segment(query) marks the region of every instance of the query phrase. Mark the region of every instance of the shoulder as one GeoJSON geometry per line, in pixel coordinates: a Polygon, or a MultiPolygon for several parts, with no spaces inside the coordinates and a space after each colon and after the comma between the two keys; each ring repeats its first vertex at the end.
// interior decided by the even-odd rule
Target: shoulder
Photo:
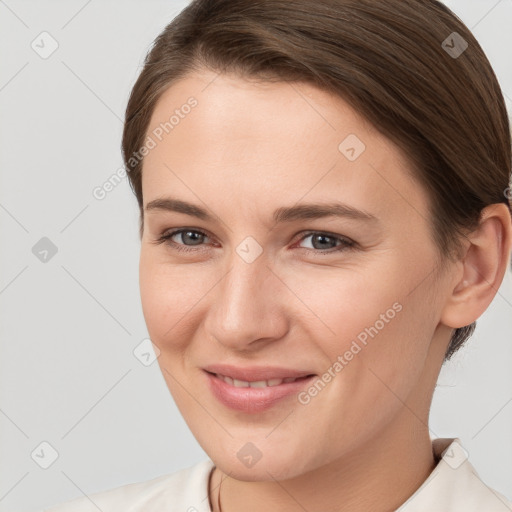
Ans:
{"type": "Polygon", "coordinates": [[[206,459],[190,467],[146,481],[133,483],[73,499],[43,510],[42,512],[99,512],[129,512],[165,510],[169,512],[177,511],[186,512],[209,512],[208,491],[208,482],[210,473],[214,466],[210,459],[206,459]]]}
{"type": "Polygon", "coordinates": [[[512,502],[497,491],[486,485],[468,459],[468,454],[457,437],[453,439],[436,439],[433,443],[433,450],[439,461],[436,467],[427,479],[415,493],[399,508],[396,512],[425,512],[435,510],[441,510],[445,512],[512,512],[512,502]]]}

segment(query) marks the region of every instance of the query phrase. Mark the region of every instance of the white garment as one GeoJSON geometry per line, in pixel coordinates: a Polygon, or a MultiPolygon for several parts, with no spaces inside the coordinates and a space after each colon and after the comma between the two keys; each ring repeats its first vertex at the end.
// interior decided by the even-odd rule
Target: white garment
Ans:
{"type": "MultiPolygon", "coordinates": [[[[209,458],[195,465],[182,470],[147,481],[130,484],[67,501],[41,512],[210,512],[208,493],[209,476],[215,465],[209,458]]],[[[512,512],[512,502],[496,491],[490,488],[483,482],[467,459],[467,455],[458,438],[453,439],[437,439],[433,441],[433,449],[436,459],[440,459],[433,471],[420,487],[396,512],[512,512]]]]}

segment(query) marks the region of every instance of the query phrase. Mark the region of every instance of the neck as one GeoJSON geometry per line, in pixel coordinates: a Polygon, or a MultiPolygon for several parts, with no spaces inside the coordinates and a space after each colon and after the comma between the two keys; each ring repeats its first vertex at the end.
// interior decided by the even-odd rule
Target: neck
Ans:
{"type": "Polygon", "coordinates": [[[266,512],[270,507],[285,512],[300,512],[320,509],[326,512],[361,512],[369,510],[380,512],[395,510],[417,490],[433,470],[436,464],[433,453],[428,428],[418,421],[407,408],[402,412],[410,420],[403,423],[403,429],[391,424],[380,436],[360,448],[328,464],[294,478],[280,481],[247,482],[231,478],[216,468],[211,481],[211,500],[213,512],[232,512],[239,509],[248,512],[266,512]],[[219,509],[219,488],[221,509],[219,509]]]}

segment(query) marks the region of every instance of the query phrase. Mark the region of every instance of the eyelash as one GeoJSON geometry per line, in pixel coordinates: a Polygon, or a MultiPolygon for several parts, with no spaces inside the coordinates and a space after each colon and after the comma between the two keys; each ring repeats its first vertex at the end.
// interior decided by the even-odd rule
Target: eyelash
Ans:
{"type": "MultiPolygon", "coordinates": [[[[341,243],[336,247],[327,250],[302,248],[317,255],[323,255],[335,253],[347,250],[355,249],[356,243],[350,239],[321,231],[310,231],[303,234],[303,236],[297,241],[299,242],[312,235],[321,235],[339,240],[341,243]]],[[[156,244],[166,243],[171,249],[183,252],[195,252],[204,250],[176,243],[170,240],[176,234],[187,232],[193,232],[209,238],[209,235],[200,230],[185,228],[181,228],[179,229],[164,233],[157,239],[155,241],[156,244]]]]}

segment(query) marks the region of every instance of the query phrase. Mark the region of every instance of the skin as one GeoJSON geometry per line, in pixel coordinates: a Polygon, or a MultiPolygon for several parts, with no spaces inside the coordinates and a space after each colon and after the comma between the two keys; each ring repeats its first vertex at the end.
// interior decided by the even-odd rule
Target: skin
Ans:
{"type": "Polygon", "coordinates": [[[480,227],[465,239],[463,257],[440,268],[438,251],[432,240],[426,192],[409,174],[406,156],[340,98],[305,83],[266,83],[200,70],[175,83],[161,97],[153,113],[148,134],[193,95],[199,103],[144,159],[142,184],[144,203],[171,196],[204,207],[216,218],[211,223],[176,211],[145,210],[140,259],[140,286],[143,311],[150,337],[160,351],[158,361],[169,389],[189,428],[216,466],[210,481],[210,505],[216,512],[220,479],[222,511],[268,511],[269,504],[281,511],[387,511],[396,509],[421,485],[435,467],[428,424],[430,402],[452,329],[472,323],[489,306],[503,278],[511,249],[511,217],[504,204],[486,207],[480,227]],[[221,362],[236,365],[277,365],[322,375],[366,328],[373,325],[396,302],[403,307],[306,406],[293,395],[261,414],[232,411],[217,400],[208,389],[203,366],[221,362]],[[312,202],[325,203],[337,200],[375,215],[377,222],[331,217],[273,224],[272,212],[279,207],[312,202]],[[178,252],[170,243],[155,243],[162,234],[181,227],[206,233],[198,243],[184,233],[171,237],[175,244],[191,248],[190,252],[178,252]],[[337,147],[350,134],[355,134],[367,147],[354,162],[347,159],[337,147]],[[264,251],[251,264],[243,260],[235,248],[250,235],[264,251]],[[245,467],[236,454],[247,442],[252,442],[263,455],[253,467],[245,467]],[[333,252],[340,242],[335,238],[324,244],[306,230],[352,239],[357,246],[333,252]]]}

